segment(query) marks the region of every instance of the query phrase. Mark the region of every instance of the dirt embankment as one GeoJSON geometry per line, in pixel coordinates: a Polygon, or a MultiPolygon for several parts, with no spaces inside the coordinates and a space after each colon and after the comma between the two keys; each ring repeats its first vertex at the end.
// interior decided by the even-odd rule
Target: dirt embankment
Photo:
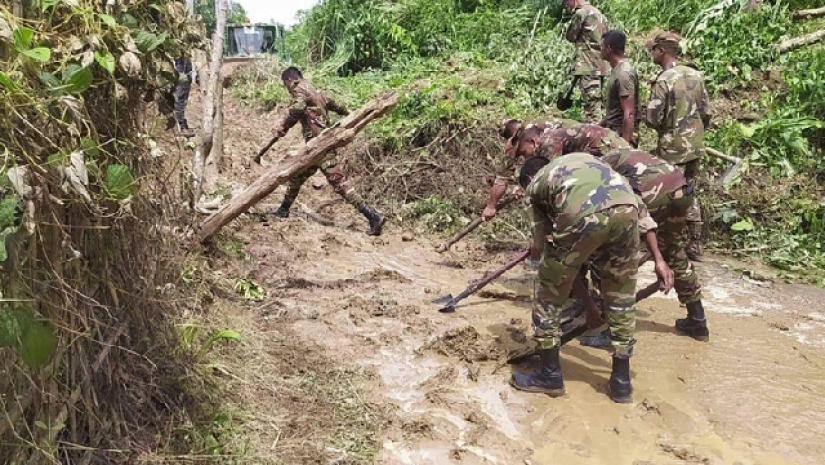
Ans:
{"type": "MultiPolygon", "coordinates": [[[[219,299],[218,306],[227,324],[243,333],[243,343],[220,354],[231,407],[240,412],[239,434],[247,443],[244,463],[515,464],[785,464],[819,464],[824,455],[825,411],[821,398],[825,393],[825,293],[817,289],[747,279],[713,256],[699,266],[712,333],[710,343],[699,343],[673,333],[673,320],[685,313],[673,296],[655,296],[639,305],[637,353],[633,360],[634,404],[614,405],[603,392],[611,369],[608,353],[571,342],[561,353],[568,394],[560,399],[513,391],[506,383],[513,368],[502,361],[506,354],[529,345],[529,314],[532,273],[517,267],[480,295],[461,304],[455,314],[440,314],[429,302],[439,295],[461,291],[469,282],[509,259],[520,244],[493,251],[471,239],[443,256],[433,252],[438,240],[410,235],[393,217],[382,238],[364,236],[365,221],[317,178],[318,190],[307,184],[299,199],[300,209],[310,209],[336,222],[328,227],[299,215],[262,224],[246,217],[222,232],[226,240],[237,244],[238,254],[215,253],[212,266],[230,277],[253,279],[269,292],[264,302],[219,299]]],[[[233,160],[225,181],[236,188],[251,181],[261,169],[242,163],[266,141],[271,118],[229,100],[226,119],[227,155],[233,160]]],[[[279,190],[263,203],[277,205],[283,190],[279,190]]],[[[286,144],[298,142],[293,138],[271,152],[273,160],[286,144]]],[[[642,285],[653,279],[647,267],[642,274],[642,285]]]]}

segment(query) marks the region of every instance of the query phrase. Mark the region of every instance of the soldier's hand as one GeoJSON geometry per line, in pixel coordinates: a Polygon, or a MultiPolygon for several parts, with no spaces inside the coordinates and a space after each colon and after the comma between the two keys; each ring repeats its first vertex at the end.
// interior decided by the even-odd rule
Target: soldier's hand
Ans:
{"type": "Polygon", "coordinates": [[[675,277],[674,273],[667,264],[663,261],[657,261],[654,266],[655,272],[659,280],[660,286],[660,290],[666,294],[673,288],[675,277]]]}
{"type": "Polygon", "coordinates": [[[485,222],[490,220],[495,217],[497,211],[495,206],[491,206],[487,205],[484,209],[482,213],[482,218],[485,222]]]}

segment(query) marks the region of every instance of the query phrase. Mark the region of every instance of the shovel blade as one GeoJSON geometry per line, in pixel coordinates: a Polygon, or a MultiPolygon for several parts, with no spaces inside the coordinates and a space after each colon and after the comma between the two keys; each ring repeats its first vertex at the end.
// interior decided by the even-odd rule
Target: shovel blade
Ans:
{"type": "Polygon", "coordinates": [[[447,295],[437,298],[432,301],[432,303],[440,305],[445,305],[449,303],[453,300],[453,296],[451,294],[447,294],[447,295]]]}
{"type": "Polygon", "coordinates": [[[738,172],[743,162],[739,160],[725,172],[721,179],[722,185],[728,185],[738,172]]]}

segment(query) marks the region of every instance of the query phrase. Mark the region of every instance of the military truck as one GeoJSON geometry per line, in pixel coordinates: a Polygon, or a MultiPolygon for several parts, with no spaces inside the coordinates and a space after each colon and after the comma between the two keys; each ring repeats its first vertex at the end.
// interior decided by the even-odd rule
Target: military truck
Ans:
{"type": "Polygon", "coordinates": [[[276,23],[270,23],[240,24],[235,23],[227,25],[224,43],[224,62],[244,62],[256,59],[275,56],[287,60],[284,36],[284,27],[276,23]]]}

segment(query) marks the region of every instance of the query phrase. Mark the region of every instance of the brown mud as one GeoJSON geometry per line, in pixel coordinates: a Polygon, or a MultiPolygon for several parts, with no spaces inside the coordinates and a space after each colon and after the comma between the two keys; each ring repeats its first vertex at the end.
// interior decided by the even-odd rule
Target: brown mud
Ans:
{"type": "MultiPolygon", "coordinates": [[[[706,344],[673,333],[673,321],[685,313],[674,296],[656,295],[638,305],[638,341],[632,362],[633,404],[613,404],[604,392],[610,370],[609,353],[572,342],[561,350],[567,395],[557,399],[515,391],[506,384],[514,367],[504,363],[507,353],[530,345],[529,316],[532,273],[518,265],[478,295],[461,302],[453,314],[440,314],[431,300],[447,293],[457,294],[472,281],[516,255],[517,246],[487,250],[471,238],[444,255],[434,252],[440,239],[409,235],[409,229],[391,217],[384,235],[374,239],[363,234],[367,221],[338,198],[319,176],[307,183],[297,202],[333,220],[341,227],[328,227],[297,215],[263,224],[247,217],[234,222],[221,234],[241,239],[247,260],[227,260],[220,264],[227,275],[254,279],[270,293],[263,303],[220,306],[229,322],[243,334],[242,350],[224,356],[229,369],[227,402],[242,412],[241,432],[248,442],[250,463],[299,463],[611,465],[723,464],[822,464],[825,449],[825,291],[805,286],[758,281],[729,270],[723,259],[711,256],[698,266],[712,335],[706,344]]],[[[267,140],[272,117],[228,99],[225,134],[231,165],[226,182],[235,191],[263,171],[243,163],[267,140]]],[[[287,142],[275,146],[265,165],[298,140],[295,129],[287,142]]],[[[640,286],[653,280],[653,272],[648,266],[641,271],[640,286]]],[[[276,206],[284,193],[281,187],[264,202],[276,206]]]]}

